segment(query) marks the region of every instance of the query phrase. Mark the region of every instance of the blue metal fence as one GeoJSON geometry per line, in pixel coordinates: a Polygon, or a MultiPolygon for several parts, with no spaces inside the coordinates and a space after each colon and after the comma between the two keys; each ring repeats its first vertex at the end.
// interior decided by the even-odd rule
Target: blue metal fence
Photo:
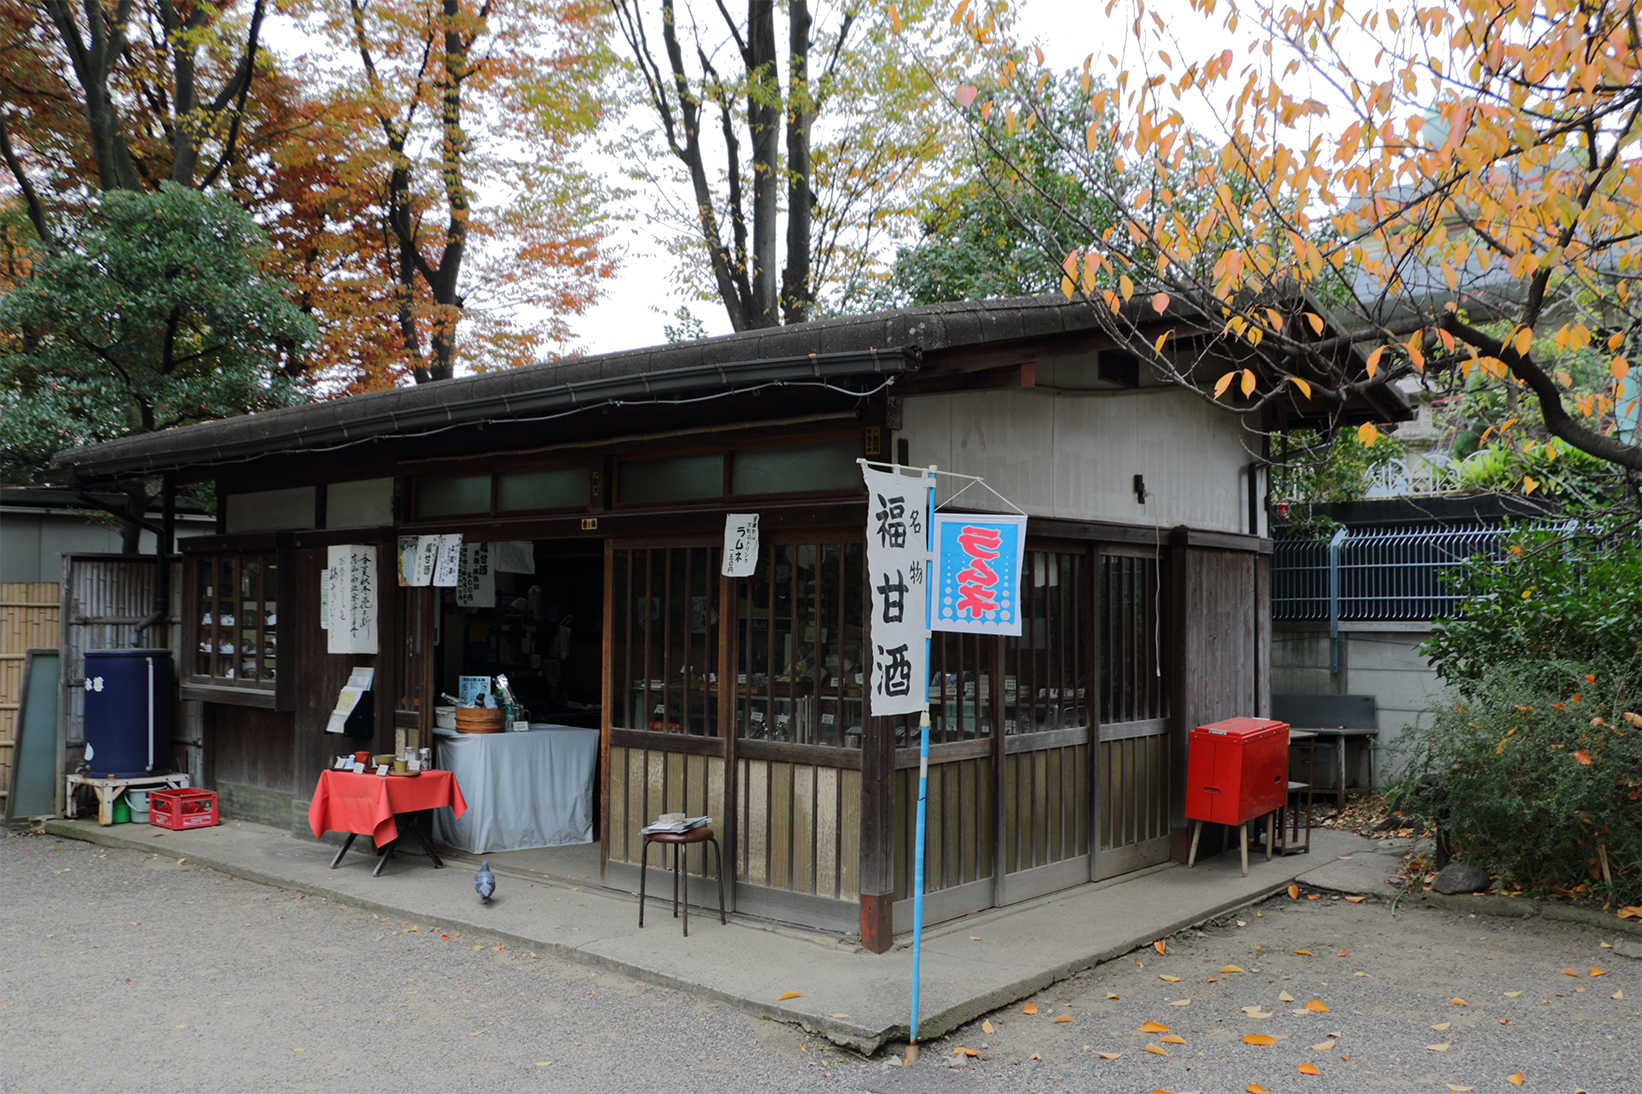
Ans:
{"type": "Polygon", "coordinates": [[[1473,524],[1447,527],[1344,529],[1329,538],[1280,538],[1275,542],[1272,569],[1272,614],[1276,621],[1425,621],[1454,614],[1459,602],[1442,576],[1473,555],[1501,556],[1505,550],[1498,527],[1473,524]]]}

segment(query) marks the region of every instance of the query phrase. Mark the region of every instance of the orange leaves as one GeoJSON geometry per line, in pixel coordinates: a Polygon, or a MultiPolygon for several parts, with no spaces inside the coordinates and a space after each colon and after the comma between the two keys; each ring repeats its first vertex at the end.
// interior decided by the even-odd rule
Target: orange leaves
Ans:
{"type": "Polygon", "coordinates": [[[1152,948],[1160,955],[1166,954],[1166,940],[1162,939],[1158,939],[1152,943],[1152,948]]]}
{"type": "Polygon", "coordinates": [[[1168,1058],[1170,1053],[1159,1045],[1148,1045],[1144,1047],[1143,1051],[1168,1058]]]}
{"type": "Polygon", "coordinates": [[[1183,1045],[1187,1043],[1184,1037],[1174,1033],[1170,1033],[1159,1038],[1161,1043],[1183,1045]]]}
{"type": "Polygon", "coordinates": [[[1151,304],[1155,312],[1160,315],[1164,313],[1169,306],[1171,298],[1167,293],[1161,291],[1154,294],[1151,300],[1151,304]]]}
{"type": "Polygon", "coordinates": [[[1609,371],[1611,376],[1617,380],[1623,380],[1628,376],[1630,369],[1629,362],[1622,356],[1617,356],[1609,363],[1609,371]]]}
{"type": "Polygon", "coordinates": [[[1246,1094],[1268,1094],[1267,1090],[1258,1083],[1249,1083],[1245,1088],[1246,1094]]]}
{"type": "Polygon", "coordinates": [[[1028,1015],[1034,1015],[1038,1013],[1038,1009],[1036,1005],[1030,1002],[1026,1002],[1022,1008],[1022,1013],[1028,1015]]]}
{"type": "Polygon", "coordinates": [[[1300,1074],[1309,1075],[1321,1075],[1320,1069],[1315,1065],[1308,1062],[1298,1065],[1297,1070],[1300,1074]]]}
{"type": "Polygon", "coordinates": [[[1232,973],[1242,973],[1246,971],[1240,966],[1233,964],[1228,964],[1219,968],[1219,972],[1223,974],[1232,973]]]}
{"type": "Polygon", "coordinates": [[[1329,1012],[1330,1008],[1319,1000],[1313,999],[1304,1004],[1304,1009],[1311,1012],[1324,1013],[1329,1012]]]}
{"type": "Polygon", "coordinates": [[[1588,766],[1592,763],[1592,759],[1589,753],[1584,749],[1574,750],[1573,757],[1577,763],[1583,766],[1588,766]]]}
{"type": "Polygon", "coordinates": [[[1524,1076],[1520,1070],[1506,1077],[1506,1081],[1512,1085],[1521,1087],[1524,1082],[1524,1076]]]}
{"type": "Polygon", "coordinates": [[[1270,1035],[1264,1034],[1249,1034],[1240,1038],[1244,1043],[1255,1046],[1267,1047],[1277,1044],[1276,1038],[1270,1035]]]}
{"type": "Polygon", "coordinates": [[[1606,970],[1604,970],[1594,965],[1590,967],[1589,976],[1595,977],[1607,975],[1606,970]]]}
{"type": "Polygon", "coordinates": [[[1114,1052],[1100,1051],[1096,1053],[1100,1059],[1107,1060],[1115,1060],[1121,1058],[1123,1054],[1122,1052],[1114,1052]]]}
{"type": "Polygon", "coordinates": [[[1358,427],[1356,434],[1359,443],[1366,447],[1372,447],[1378,439],[1379,432],[1376,426],[1370,422],[1365,422],[1358,427]]]}
{"type": "Polygon", "coordinates": [[[1144,1033],[1166,1033],[1170,1031],[1170,1028],[1154,1021],[1148,1021],[1138,1027],[1138,1031],[1144,1033]]]}
{"type": "Polygon", "coordinates": [[[1228,372],[1221,376],[1216,383],[1213,392],[1213,396],[1216,400],[1223,395],[1236,375],[1236,371],[1228,372]]]}
{"type": "Polygon", "coordinates": [[[1378,346],[1369,353],[1365,363],[1365,367],[1368,377],[1371,379],[1376,376],[1381,358],[1385,348],[1384,346],[1378,346]]]}
{"type": "Polygon", "coordinates": [[[1052,1024],[1058,1024],[1069,1023],[1073,1021],[1073,1019],[1070,1015],[1062,1014],[1057,1016],[1052,1020],[1052,1024]]]}
{"type": "MultiPolygon", "coordinates": [[[[1298,885],[1291,883],[1286,890],[1291,900],[1297,900],[1300,892],[1298,885]]],[[[1299,951],[1290,951],[1294,953],[1299,951]]]]}
{"type": "Polygon", "coordinates": [[[1300,389],[1305,398],[1310,399],[1312,395],[1311,385],[1306,381],[1298,377],[1289,377],[1290,382],[1300,389]]]}
{"type": "Polygon", "coordinates": [[[777,997],[777,1001],[784,1001],[801,997],[802,993],[795,991],[787,991],[777,997]]]}
{"type": "Polygon", "coordinates": [[[973,104],[978,92],[974,86],[968,85],[963,85],[957,88],[954,97],[960,107],[967,108],[973,104]]]}
{"type": "Polygon", "coordinates": [[[1242,372],[1242,378],[1240,384],[1240,389],[1245,397],[1252,394],[1256,385],[1256,377],[1252,370],[1244,369],[1242,372]]]}

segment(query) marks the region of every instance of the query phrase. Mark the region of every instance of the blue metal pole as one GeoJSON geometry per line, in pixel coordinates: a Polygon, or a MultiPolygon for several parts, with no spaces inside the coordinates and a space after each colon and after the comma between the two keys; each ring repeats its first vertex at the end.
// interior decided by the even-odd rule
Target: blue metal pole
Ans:
{"type": "MultiPolygon", "coordinates": [[[[924,709],[920,719],[920,765],[915,829],[913,921],[913,969],[909,1043],[916,1046],[918,1035],[925,865],[925,838],[927,799],[927,774],[930,738],[929,698],[931,597],[930,576],[926,559],[924,587],[926,615],[926,654],[924,674],[924,709]]],[[[933,553],[932,526],[936,476],[933,464],[929,469],[926,509],[926,552],[933,553]]]]}

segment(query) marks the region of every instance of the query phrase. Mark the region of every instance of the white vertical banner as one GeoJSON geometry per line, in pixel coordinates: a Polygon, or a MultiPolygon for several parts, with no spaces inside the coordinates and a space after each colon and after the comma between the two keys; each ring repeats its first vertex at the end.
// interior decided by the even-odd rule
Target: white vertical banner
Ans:
{"type": "Polygon", "coordinates": [[[757,514],[732,514],[727,514],[721,570],[722,576],[735,577],[752,577],[756,571],[759,549],[759,518],[757,514]]]}
{"type": "Polygon", "coordinates": [[[456,584],[456,599],[459,606],[470,607],[477,606],[490,608],[495,606],[495,574],[491,564],[489,543],[464,543],[462,549],[456,584]]]}
{"type": "Polygon", "coordinates": [[[438,537],[437,556],[431,582],[434,587],[456,587],[458,583],[458,574],[463,543],[461,534],[446,534],[438,537]]]}
{"type": "Polygon", "coordinates": [[[327,630],[327,653],[361,653],[374,654],[378,652],[378,589],[377,548],[373,545],[349,545],[328,547],[329,597],[329,626],[327,630]]]}
{"type": "Polygon", "coordinates": [[[925,685],[927,680],[926,601],[928,563],[927,522],[928,479],[877,471],[863,466],[868,498],[866,567],[871,597],[871,660],[868,684],[870,714],[874,716],[921,713],[925,708],[925,685]]]}

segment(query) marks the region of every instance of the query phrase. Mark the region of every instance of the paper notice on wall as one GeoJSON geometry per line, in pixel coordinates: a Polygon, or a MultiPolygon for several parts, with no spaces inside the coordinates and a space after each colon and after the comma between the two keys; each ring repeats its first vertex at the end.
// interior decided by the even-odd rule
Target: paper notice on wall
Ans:
{"type": "Polygon", "coordinates": [[[927,541],[928,480],[862,468],[868,491],[867,549],[866,566],[871,599],[870,712],[873,716],[919,713],[925,708],[925,683],[927,679],[926,597],[929,556],[927,541]]]}
{"type": "Polygon", "coordinates": [[[749,577],[754,575],[757,565],[759,549],[758,514],[727,513],[721,571],[723,576],[736,577],[749,577]]]}
{"type": "Polygon", "coordinates": [[[490,543],[463,544],[456,586],[457,605],[468,607],[495,607],[495,576],[490,563],[490,543]]]}
{"type": "Polygon", "coordinates": [[[534,544],[530,541],[503,541],[489,544],[491,551],[491,569],[493,573],[509,572],[513,573],[532,574],[536,573],[534,554],[534,544]]]}
{"type": "Polygon", "coordinates": [[[373,545],[350,545],[329,546],[328,551],[330,625],[327,629],[327,653],[378,653],[378,592],[377,548],[373,545]]]}
{"type": "Polygon", "coordinates": [[[330,626],[330,603],[331,575],[328,569],[319,574],[319,625],[321,630],[328,630],[330,626]]]}
{"type": "Polygon", "coordinates": [[[431,584],[436,564],[441,536],[401,536],[398,542],[398,554],[399,586],[424,587],[431,584]]]}
{"type": "Polygon", "coordinates": [[[452,588],[457,587],[463,541],[460,533],[438,536],[438,548],[432,583],[435,587],[452,588]]]}

